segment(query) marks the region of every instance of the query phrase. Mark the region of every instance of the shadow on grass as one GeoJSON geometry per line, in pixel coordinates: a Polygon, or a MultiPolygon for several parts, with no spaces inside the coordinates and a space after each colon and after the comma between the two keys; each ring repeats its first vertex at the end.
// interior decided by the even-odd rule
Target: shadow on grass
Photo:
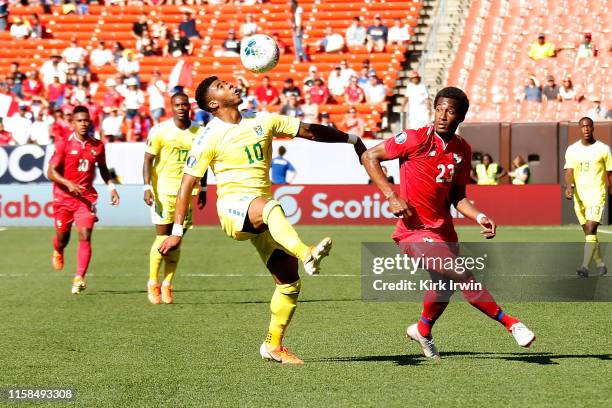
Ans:
{"type": "MultiPolygon", "coordinates": [[[[98,291],[86,292],[85,291],[84,295],[118,295],[141,294],[145,294],[148,292],[145,290],[96,290],[98,291]]],[[[201,289],[195,290],[191,289],[181,290],[173,290],[174,293],[205,292],[239,292],[256,291],[258,289],[246,288],[244,289],[201,289]]]]}
{"type": "MultiPolygon", "coordinates": [[[[559,354],[543,352],[537,353],[503,353],[481,352],[465,352],[460,351],[452,352],[442,353],[440,363],[444,363],[444,360],[450,360],[456,357],[463,357],[468,356],[477,359],[496,359],[510,361],[515,361],[533,364],[546,365],[556,365],[561,364],[555,360],[570,359],[597,359],[607,361],[612,361],[612,354],[559,354]]],[[[392,362],[399,366],[410,365],[418,365],[425,362],[431,361],[420,355],[404,354],[406,355],[359,356],[336,357],[308,360],[308,363],[350,362],[392,362]]]]}
{"type": "MultiPolygon", "coordinates": [[[[250,301],[239,301],[217,302],[212,301],[210,302],[175,302],[175,304],[210,305],[230,305],[253,304],[270,304],[270,300],[256,300],[250,301]]],[[[309,299],[305,300],[300,300],[299,303],[313,303],[336,302],[352,302],[363,301],[360,299],[309,299]]]]}

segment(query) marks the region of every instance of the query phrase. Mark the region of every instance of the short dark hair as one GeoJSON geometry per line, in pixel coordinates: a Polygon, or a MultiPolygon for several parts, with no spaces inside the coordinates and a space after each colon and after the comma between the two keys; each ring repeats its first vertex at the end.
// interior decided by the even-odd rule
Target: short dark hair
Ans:
{"type": "Polygon", "coordinates": [[[280,146],[278,150],[279,155],[282,156],[286,153],[286,148],[284,146],[280,146]]]}
{"type": "Polygon", "coordinates": [[[201,81],[197,88],[195,93],[195,97],[197,104],[199,108],[210,113],[210,109],[207,105],[208,94],[208,90],[212,84],[214,82],[219,78],[216,76],[211,76],[201,81]]]}
{"type": "Polygon", "coordinates": [[[578,122],[579,123],[583,121],[583,120],[587,120],[590,121],[591,126],[594,126],[594,122],[590,117],[584,116],[586,117],[582,117],[578,122]]]}
{"type": "Polygon", "coordinates": [[[436,94],[434,101],[434,109],[440,98],[446,98],[455,100],[460,102],[461,110],[463,117],[467,114],[469,107],[469,100],[467,96],[461,89],[454,87],[445,87],[436,94]]]}
{"type": "Polygon", "coordinates": [[[179,91],[175,93],[170,97],[171,101],[178,97],[183,97],[189,100],[189,99],[188,95],[185,92],[179,91]]]}
{"type": "Polygon", "coordinates": [[[79,113],[87,113],[88,115],[90,114],[89,110],[86,106],[80,105],[79,105],[75,107],[72,113],[73,113],[73,117],[74,116],[79,113]]]}

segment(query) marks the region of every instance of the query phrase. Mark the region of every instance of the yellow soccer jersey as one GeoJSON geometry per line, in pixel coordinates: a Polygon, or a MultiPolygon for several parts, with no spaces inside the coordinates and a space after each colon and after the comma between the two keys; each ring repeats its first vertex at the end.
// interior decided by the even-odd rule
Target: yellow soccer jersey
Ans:
{"type": "Polygon", "coordinates": [[[612,156],[609,146],[599,141],[587,146],[583,145],[581,140],[569,146],[565,155],[566,162],[564,168],[573,170],[576,192],[582,197],[603,195],[606,191],[606,184],[607,172],[612,171],[612,156]]]}
{"type": "Polygon", "coordinates": [[[238,194],[262,196],[267,196],[271,195],[269,173],[272,155],[272,137],[277,136],[294,138],[297,134],[301,123],[298,119],[280,115],[267,113],[249,114],[243,114],[241,122],[237,124],[226,123],[216,117],[209,122],[202,133],[197,137],[189,154],[185,167],[184,172],[197,177],[202,177],[209,166],[217,178],[217,194],[219,198],[231,194],[238,194]]]}
{"type": "MultiPolygon", "coordinates": [[[[156,156],[152,172],[151,179],[154,194],[176,196],[180,186],[183,173],[183,169],[190,149],[196,136],[201,133],[204,129],[194,123],[187,129],[183,130],[178,128],[174,123],[173,118],[160,123],[152,128],[147,139],[147,143],[146,152],[156,156]]],[[[199,187],[193,190],[194,195],[198,194],[199,187]]]]}

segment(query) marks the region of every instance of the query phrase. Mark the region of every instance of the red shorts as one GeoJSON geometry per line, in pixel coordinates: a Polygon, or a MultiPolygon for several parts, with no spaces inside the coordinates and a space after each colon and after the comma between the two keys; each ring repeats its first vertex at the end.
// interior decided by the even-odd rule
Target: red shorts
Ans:
{"type": "Polygon", "coordinates": [[[53,209],[54,211],[54,221],[55,227],[58,232],[65,232],[70,230],[73,222],[75,222],[77,228],[81,228],[92,229],[95,223],[98,219],[96,215],[96,201],[91,202],[84,198],[64,197],[54,197],[53,209]]]}
{"type": "Polygon", "coordinates": [[[429,267],[425,268],[431,272],[436,272],[442,274],[446,272],[442,265],[441,260],[456,258],[459,252],[458,238],[454,230],[437,231],[423,230],[414,230],[412,231],[405,231],[401,233],[396,232],[393,237],[403,253],[416,258],[421,257],[428,260],[429,267]]]}

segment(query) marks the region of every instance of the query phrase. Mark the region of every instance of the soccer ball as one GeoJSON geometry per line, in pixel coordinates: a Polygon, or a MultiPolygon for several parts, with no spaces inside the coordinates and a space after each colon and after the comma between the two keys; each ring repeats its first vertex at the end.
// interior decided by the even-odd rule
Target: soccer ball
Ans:
{"type": "Polygon", "coordinates": [[[279,58],[279,49],[274,39],[267,35],[263,34],[256,34],[245,38],[241,42],[241,50],[240,55],[243,66],[250,71],[256,73],[263,73],[271,70],[278,64],[279,58]]]}

